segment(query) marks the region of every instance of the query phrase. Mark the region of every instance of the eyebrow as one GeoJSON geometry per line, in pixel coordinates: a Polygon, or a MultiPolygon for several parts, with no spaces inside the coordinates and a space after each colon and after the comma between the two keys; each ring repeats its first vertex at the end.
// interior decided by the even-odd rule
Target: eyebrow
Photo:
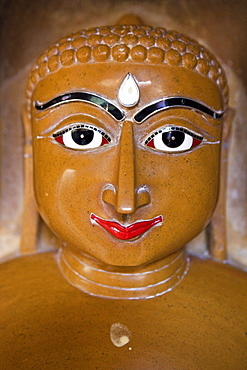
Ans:
{"type": "Polygon", "coordinates": [[[183,97],[167,97],[147,105],[140,110],[134,115],[134,119],[137,123],[141,123],[149,117],[157,112],[157,111],[169,109],[169,108],[182,107],[196,110],[206,114],[210,116],[215,119],[221,119],[224,113],[223,111],[215,111],[207,106],[200,103],[192,99],[187,98],[183,97]]]}
{"type": "Polygon", "coordinates": [[[122,121],[125,117],[124,113],[115,105],[111,102],[105,99],[98,95],[87,92],[73,92],[60,95],[52,99],[45,103],[40,103],[36,101],[35,104],[35,108],[40,111],[48,109],[52,107],[67,103],[73,101],[82,101],[87,102],[100,107],[103,109],[118,121],[122,121]]]}

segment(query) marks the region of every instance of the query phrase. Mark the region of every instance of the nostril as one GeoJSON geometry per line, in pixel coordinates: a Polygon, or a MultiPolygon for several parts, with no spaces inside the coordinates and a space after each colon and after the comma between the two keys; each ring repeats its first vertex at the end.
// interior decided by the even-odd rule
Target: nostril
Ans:
{"type": "Polygon", "coordinates": [[[139,208],[143,206],[148,205],[151,201],[150,193],[146,187],[141,187],[143,188],[138,189],[137,194],[137,201],[136,199],[137,208],[139,208]]]}
{"type": "Polygon", "coordinates": [[[114,186],[109,184],[110,185],[107,185],[103,191],[102,196],[102,198],[104,202],[112,205],[115,206],[116,198],[116,191],[114,186]]]}
{"type": "MultiPolygon", "coordinates": [[[[136,192],[136,197],[135,195],[136,201],[136,208],[139,208],[149,204],[151,201],[151,199],[149,191],[147,187],[145,186],[139,188],[136,192]]],[[[108,184],[104,189],[102,193],[102,198],[104,202],[116,207],[116,203],[117,199],[116,190],[114,186],[110,184],[108,184]]]]}

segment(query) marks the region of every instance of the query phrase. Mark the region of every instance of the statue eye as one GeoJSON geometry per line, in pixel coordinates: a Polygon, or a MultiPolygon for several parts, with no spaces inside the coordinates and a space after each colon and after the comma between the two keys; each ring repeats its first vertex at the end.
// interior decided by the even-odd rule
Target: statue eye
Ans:
{"type": "Polygon", "coordinates": [[[53,134],[54,139],[61,144],[69,148],[74,149],[82,150],[98,148],[99,147],[111,143],[111,138],[99,128],[85,124],[81,124],[76,126],[70,127],[62,131],[53,134]]]}
{"type": "Polygon", "coordinates": [[[171,126],[173,127],[165,127],[158,130],[152,133],[145,141],[145,145],[152,148],[162,151],[169,152],[179,152],[189,150],[199,145],[203,141],[203,137],[195,134],[189,130],[183,127],[177,127],[171,126]]]}

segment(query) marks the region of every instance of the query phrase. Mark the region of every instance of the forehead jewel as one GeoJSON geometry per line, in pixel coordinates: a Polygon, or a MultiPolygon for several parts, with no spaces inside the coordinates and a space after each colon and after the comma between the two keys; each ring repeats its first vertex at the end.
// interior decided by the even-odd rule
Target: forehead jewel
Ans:
{"type": "Polygon", "coordinates": [[[128,73],[121,84],[118,93],[118,100],[122,106],[128,107],[132,107],[136,105],[138,102],[140,97],[140,93],[138,85],[134,76],[130,73],[128,73]]]}

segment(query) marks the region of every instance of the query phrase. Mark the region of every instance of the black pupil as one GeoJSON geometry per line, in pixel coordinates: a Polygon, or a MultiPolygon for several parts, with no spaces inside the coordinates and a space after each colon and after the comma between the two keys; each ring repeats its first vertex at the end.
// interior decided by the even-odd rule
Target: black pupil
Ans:
{"type": "Polygon", "coordinates": [[[165,145],[170,148],[176,148],[180,146],[184,141],[185,135],[183,132],[177,131],[171,131],[167,132],[164,132],[162,135],[162,140],[165,145]]]}
{"type": "Polygon", "coordinates": [[[94,135],[94,131],[89,129],[76,129],[71,132],[72,138],[76,144],[81,145],[85,145],[90,144],[93,139],[94,135]]]}

